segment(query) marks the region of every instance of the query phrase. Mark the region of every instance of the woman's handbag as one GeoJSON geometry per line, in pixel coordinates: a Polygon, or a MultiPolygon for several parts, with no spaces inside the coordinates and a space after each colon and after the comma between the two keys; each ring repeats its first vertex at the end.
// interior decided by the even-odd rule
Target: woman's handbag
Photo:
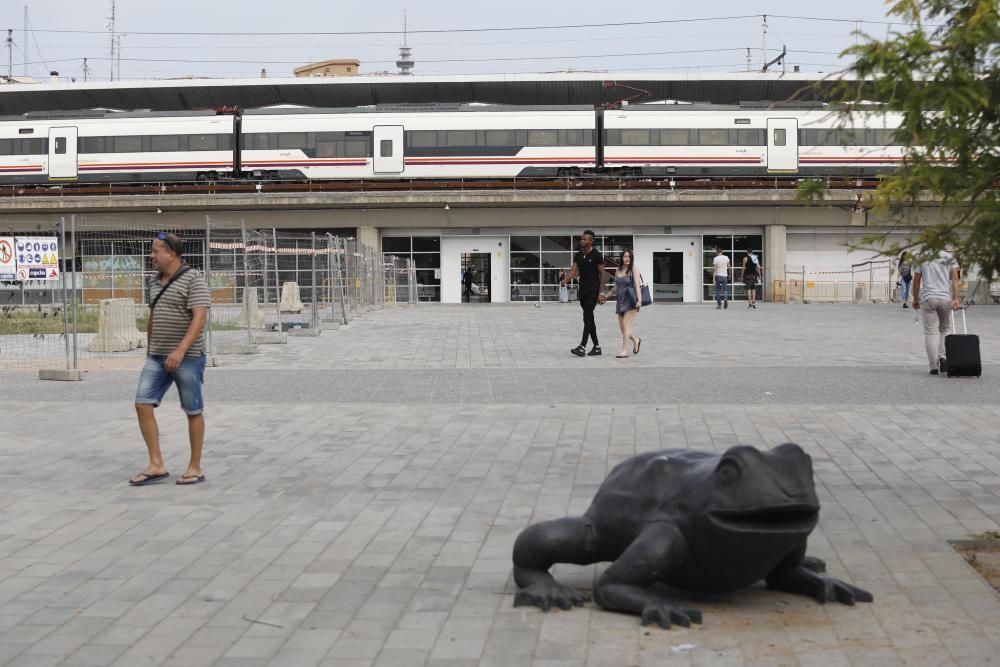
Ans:
{"type": "Polygon", "coordinates": [[[641,284],[641,306],[650,306],[653,302],[650,293],[648,285],[644,284],[641,284]]]}

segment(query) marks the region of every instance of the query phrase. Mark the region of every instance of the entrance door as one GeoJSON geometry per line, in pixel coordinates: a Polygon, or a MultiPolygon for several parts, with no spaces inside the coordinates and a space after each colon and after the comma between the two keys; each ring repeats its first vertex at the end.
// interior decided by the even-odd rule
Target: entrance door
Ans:
{"type": "Polygon", "coordinates": [[[653,292],[652,297],[655,302],[684,302],[684,252],[653,252],[653,292]]]}
{"type": "Polygon", "coordinates": [[[767,166],[768,172],[777,172],[794,173],[798,171],[798,150],[797,119],[767,119],[767,166]]]}
{"type": "Polygon", "coordinates": [[[58,127],[50,128],[49,135],[48,171],[50,180],[67,179],[76,179],[78,175],[78,162],[77,127],[58,127]]]}
{"type": "Polygon", "coordinates": [[[462,303],[491,303],[491,257],[490,253],[475,252],[462,254],[462,303]]]}
{"type": "Polygon", "coordinates": [[[404,126],[375,126],[373,130],[374,140],[374,148],[373,171],[377,174],[401,174],[404,169],[404,152],[403,148],[404,136],[404,126]]]}

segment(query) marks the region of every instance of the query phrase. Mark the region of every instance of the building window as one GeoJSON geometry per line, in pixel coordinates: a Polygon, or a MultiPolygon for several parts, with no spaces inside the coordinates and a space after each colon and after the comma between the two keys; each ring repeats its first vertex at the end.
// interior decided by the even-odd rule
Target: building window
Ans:
{"type": "Polygon", "coordinates": [[[703,300],[712,302],[715,298],[714,273],[714,258],[716,254],[715,249],[717,245],[729,259],[732,269],[733,281],[730,283],[728,297],[733,300],[742,300],[746,298],[744,285],[742,281],[742,264],[746,249],[751,249],[767,272],[760,272],[756,295],[758,300],[765,301],[765,293],[770,293],[767,281],[773,279],[767,268],[763,250],[763,236],[759,234],[725,234],[721,235],[703,235],[703,265],[704,269],[703,300]]]}
{"type": "MultiPolygon", "coordinates": [[[[440,302],[440,273],[440,236],[410,236],[382,236],[381,243],[383,261],[389,261],[390,257],[412,260],[416,279],[416,293],[418,301],[440,302]]],[[[403,300],[407,299],[405,292],[401,291],[397,298],[403,300]]],[[[404,286],[401,290],[409,289],[404,286]]]]}

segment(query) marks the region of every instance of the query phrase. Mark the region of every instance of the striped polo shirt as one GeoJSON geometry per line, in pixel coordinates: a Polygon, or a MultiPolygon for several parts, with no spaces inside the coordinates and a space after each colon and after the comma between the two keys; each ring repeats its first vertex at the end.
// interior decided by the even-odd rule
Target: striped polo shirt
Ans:
{"type": "MultiPolygon", "coordinates": [[[[183,339],[193,318],[192,309],[199,306],[210,307],[211,299],[209,290],[202,274],[189,267],[162,295],[152,312],[152,331],[150,336],[148,353],[154,355],[170,355],[183,339]]],[[[204,332],[202,331],[186,353],[185,357],[196,357],[205,352],[204,332]]],[[[166,283],[161,283],[158,278],[154,278],[149,283],[150,303],[164,290],[166,283]]]]}

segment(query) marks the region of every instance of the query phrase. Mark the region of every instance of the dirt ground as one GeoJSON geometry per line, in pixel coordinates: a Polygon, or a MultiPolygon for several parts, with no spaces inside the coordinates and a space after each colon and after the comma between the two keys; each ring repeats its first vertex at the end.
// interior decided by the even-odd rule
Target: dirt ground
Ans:
{"type": "Polygon", "coordinates": [[[955,547],[971,566],[975,569],[1000,593],[1000,539],[993,544],[982,546],[955,547]]]}

